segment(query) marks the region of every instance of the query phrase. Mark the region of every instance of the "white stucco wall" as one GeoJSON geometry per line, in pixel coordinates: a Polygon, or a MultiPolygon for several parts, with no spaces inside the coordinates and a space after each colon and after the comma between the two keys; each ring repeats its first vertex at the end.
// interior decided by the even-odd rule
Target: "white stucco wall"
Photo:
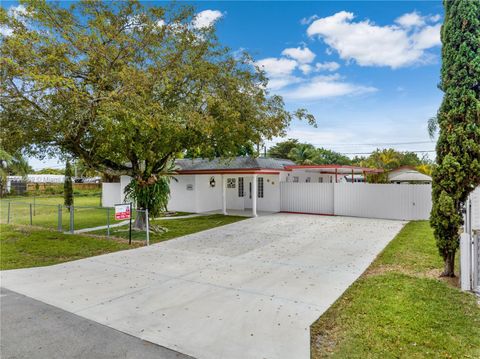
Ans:
{"type": "Polygon", "coordinates": [[[196,187],[196,212],[207,212],[222,209],[222,180],[221,175],[195,175],[196,187]],[[210,187],[210,179],[213,177],[215,181],[215,187],[210,187]]]}
{"type": "Polygon", "coordinates": [[[264,198],[257,198],[257,210],[262,211],[276,212],[280,211],[280,194],[279,175],[258,175],[258,177],[264,177],[264,198]]]}
{"type": "Polygon", "coordinates": [[[247,178],[244,177],[244,197],[239,197],[238,192],[239,178],[243,176],[237,175],[225,175],[225,180],[231,178],[235,178],[235,188],[226,188],[227,205],[227,209],[240,210],[244,210],[245,206],[245,199],[248,195],[248,183],[247,178]]]}
{"type": "Polygon", "coordinates": [[[194,175],[177,175],[174,180],[173,177],[170,182],[170,199],[167,208],[172,211],[197,212],[197,205],[196,194],[197,188],[196,183],[196,179],[194,175]],[[187,191],[187,186],[192,189],[187,191]]]}
{"type": "Polygon", "coordinates": [[[120,183],[116,182],[118,183],[102,183],[102,206],[105,207],[112,207],[116,204],[121,203],[121,191],[122,189],[120,183]]]}

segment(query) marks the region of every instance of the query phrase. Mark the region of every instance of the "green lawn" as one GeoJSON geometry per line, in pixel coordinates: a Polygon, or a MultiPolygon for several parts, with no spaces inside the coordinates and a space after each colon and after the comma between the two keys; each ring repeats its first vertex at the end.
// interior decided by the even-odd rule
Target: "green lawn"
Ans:
{"type": "Polygon", "coordinates": [[[53,231],[43,230],[33,227],[24,227],[0,224],[0,270],[32,267],[45,266],[102,254],[132,248],[127,243],[114,240],[109,240],[81,235],[75,235],[65,234],[53,231]]]}
{"type": "MultiPolygon", "coordinates": [[[[30,225],[30,204],[32,204],[32,225],[54,229],[58,228],[58,205],[63,204],[63,197],[59,196],[52,196],[50,197],[39,197],[34,199],[33,197],[24,197],[4,199],[0,200],[0,223],[7,223],[8,209],[8,204],[10,201],[10,224],[30,225]]],[[[100,207],[100,198],[97,196],[79,196],[75,197],[74,208],[74,228],[79,229],[97,226],[106,225],[107,221],[107,210],[100,207]]],[[[70,217],[70,213],[66,208],[62,208],[62,226],[65,231],[69,229],[70,217]]],[[[110,224],[114,222],[114,217],[113,210],[110,209],[108,215],[110,219],[110,224]]]]}
{"type": "MultiPolygon", "coordinates": [[[[150,243],[154,243],[193,233],[243,220],[248,217],[236,216],[226,216],[219,214],[215,214],[213,215],[201,216],[189,218],[162,220],[153,220],[149,223],[152,229],[150,233],[150,243]],[[167,229],[167,231],[162,233],[155,233],[154,231],[156,226],[160,226],[167,229]]],[[[121,227],[111,228],[110,234],[117,237],[128,238],[128,226],[123,226],[121,227]]],[[[143,241],[146,239],[146,235],[144,231],[132,231],[132,239],[143,241]]],[[[102,230],[93,233],[103,235],[106,231],[102,230]]]]}
{"type": "Polygon", "coordinates": [[[480,358],[480,308],[474,295],[462,292],[450,282],[438,278],[443,264],[436,249],[431,229],[427,221],[409,222],[359,280],[355,282],[333,306],[311,326],[311,342],[312,358],[331,357],[336,358],[480,358]]]}

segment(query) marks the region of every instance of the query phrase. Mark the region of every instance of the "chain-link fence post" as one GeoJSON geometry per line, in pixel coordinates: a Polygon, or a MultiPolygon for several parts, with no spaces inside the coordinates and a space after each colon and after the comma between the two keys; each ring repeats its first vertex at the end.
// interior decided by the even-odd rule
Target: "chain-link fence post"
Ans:
{"type": "Polygon", "coordinates": [[[30,222],[31,227],[33,224],[33,218],[32,203],[29,203],[29,208],[30,222]]]}
{"type": "Polygon", "coordinates": [[[58,205],[58,231],[61,232],[63,231],[62,214],[62,205],[58,205]]]}
{"type": "Polygon", "coordinates": [[[72,205],[68,208],[70,208],[70,233],[73,234],[74,232],[74,206],[72,205]]]}
{"type": "Polygon", "coordinates": [[[110,216],[109,210],[110,210],[108,206],[106,210],[107,212],[107,237],[111,236],[110,235],[110,219],[109,214],[110,216]]]}
{"type": "Polygon", "coordinates": [[[36,197],[34,194],[33,199],[33,216],[36,216],[36,197]]]}
{"type": "Polygon", "coordinates": [[[146,241],[148,247],[149,245],[149,220],[148,209],[145,209],[145,213],[146,227],[146,241]]]}
{"type": "Polygon", "coordinates": [[[11,223],[10,222],[11,207],[11,203],[9,200],[8,204],[7,213],[7,224],[11,223]]]}

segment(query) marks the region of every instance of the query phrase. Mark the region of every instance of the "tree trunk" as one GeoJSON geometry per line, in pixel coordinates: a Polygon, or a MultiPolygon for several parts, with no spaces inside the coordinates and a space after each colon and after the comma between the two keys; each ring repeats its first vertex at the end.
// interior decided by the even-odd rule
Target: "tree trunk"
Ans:
{"type": "Polygon", "coordinates": [[[146,229],[146,215],[145,211],[141,210],[143,211],[137,211],[137,214],[134,223],[132,224],[132,228],[136,230],[140,230],[145,231],[146,229]]]}
{"type": "Polygon", "coordinates": [[[444,270],[440,277],[455,277],[454,269],[455,265],[455,252],[451,253],[447,253],[444,257],[444,270]]]}

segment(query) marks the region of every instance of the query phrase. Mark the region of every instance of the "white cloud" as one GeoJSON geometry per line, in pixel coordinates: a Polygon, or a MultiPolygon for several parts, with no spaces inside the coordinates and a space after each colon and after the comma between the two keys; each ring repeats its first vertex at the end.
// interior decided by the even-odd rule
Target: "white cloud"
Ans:
{"type": "Polygon", "coordinates": [[[318,71],[332,71],[332,72],[337,70],[340,68],[340,64],[339,64],[336,62],[326,62],[322,63],[316,63],[315,65],[315,69],[318,71]]]}
{"type": "MultiPolygon", "coordinates": [[[[27,14],[27,11],[24,5],[21,4],[17,6],[13,6],[9,7],[7,12],[8,16],[13,17],[17,20],[22,22],[26,19],[22,19],[22,16],[27,14]]],[[[13,34],[13,30],[9,27],[5,25],[0,25],[0,35],[4,36],[5,37],[11,36],[13,34]]]]}
{"type": "Polygon", "coordinates": [[[318,76],[314,77],[307,82],[300,85],[293,89],[287,90],[280,94],[289,100],[314,100],[335,97],[349,95],[356,95],[378,91],[373,87],[362,86],[344,81],[338,74],[329,75],[329,76],[318,76]]]}
{"type": "Polygon", "coordinates": [[[419,49],[427,49],[436,46],[441,45],[441,41],[440,34],[441,24],[431,26],[427,26],[418,32],[412,35],[413,40],[415,44],[414,46],[419,49]]]}
{"type": "Polygon", "coordinates": [[[395,20],[396,23],[405,28],[418,27],[422,26],[425,24],[424,17],[414,11],[414,12],[404,14],[395,20]]]}
{"type": "Polygon", "coordinates": [[[288,76],[271,77],[269,78],[268,85],[268,89],[273,91],[277,91],[282,89],[288,86],[300,83],[304,81],[305,80],[301,78],[296,76],[290,75],[286,75],[288,76]]]}
{"type": "Polygon", "coordinates": [[[297,66],[297,62],[294,60],[283,58],[276,58],[270,57],[272,58],[267,58],[257,61],[256,64],[258,66],[266,72],[270,76],[281,76],[290,75],[297,66]]]}
{"type": "Polygon", "coordinates": [[[309,24],[316,19],[320,18],[316,15],[312,15],[314,16],[311,16],[307,18],[306,17],[301,19],[300,22],[303,25],[307,25],[309,24]]]}
{"type": "Polygon", "coordinates": [[[307,75],[312,72],[313,68],[311,65],[307,64],[302,64],[298,66],[300,67],[299,68],[303,73],[303,74],[307,75]]]}
{"type": "Polygon", "coordinates": [[[194,17],[194,18],[192,22],[193,27],[197,28],[198,29],[206,28],[211,26],[223,16],[222,12],[221,12],[217,10],[205,10],[200,12],[194,17]]]}
{"type": "Polygon", "coordinates": [[[301,64],[306,64],[311,63],[314,59],[316,55],[309,49],[306,47],[303,48],[299,47],[297,48],[289,48],[285,49],[282,51],[282,55],[289,57],[297,61],[301,64]]]}
{"type": "Polygon", "coordinates": [[[4,36],[5,37],[11,36],[13,34],[13,30],[10,28],[4,25],[0,25],[0,35],[4,36]]]}
{"type": "Polygon", "coordinates": [[[13,6],[9,7],[8,11],[8,15],[11,16],[13,16],[18,19],[21,15],[26,15],[27,11],[24,5],[21,4],[17,6],[13,6]]]}
{"type": "MultiPolygon", "coordinates": [[[[361,66],[387,66],[393,68],[397,68],[424,61],[428,56],[424,50],[440,44],[432,34],[440,28],[437,26],[417,27],[418,31],[410,31],[405,28],[395,25],[379,26],[367,20],[354,22],[354,13],[342,11],[331,16],[315,20],[307,29],[307,33],[310,37],[318,36],[332,49],[336,50],[342,59],[349,61],[353,60],[361,66]]],[[[403,18],[403,23],[415,23],[410,13],[410,19],[403,18]]]]}
{"type": "Polygon", "coordinates": [[[435,14],[437,15],[433,15],[429,17],[429,21],[430,21],[434,23],[438,22],[441,18],[441,15],[439,14],[435,14]]]}

